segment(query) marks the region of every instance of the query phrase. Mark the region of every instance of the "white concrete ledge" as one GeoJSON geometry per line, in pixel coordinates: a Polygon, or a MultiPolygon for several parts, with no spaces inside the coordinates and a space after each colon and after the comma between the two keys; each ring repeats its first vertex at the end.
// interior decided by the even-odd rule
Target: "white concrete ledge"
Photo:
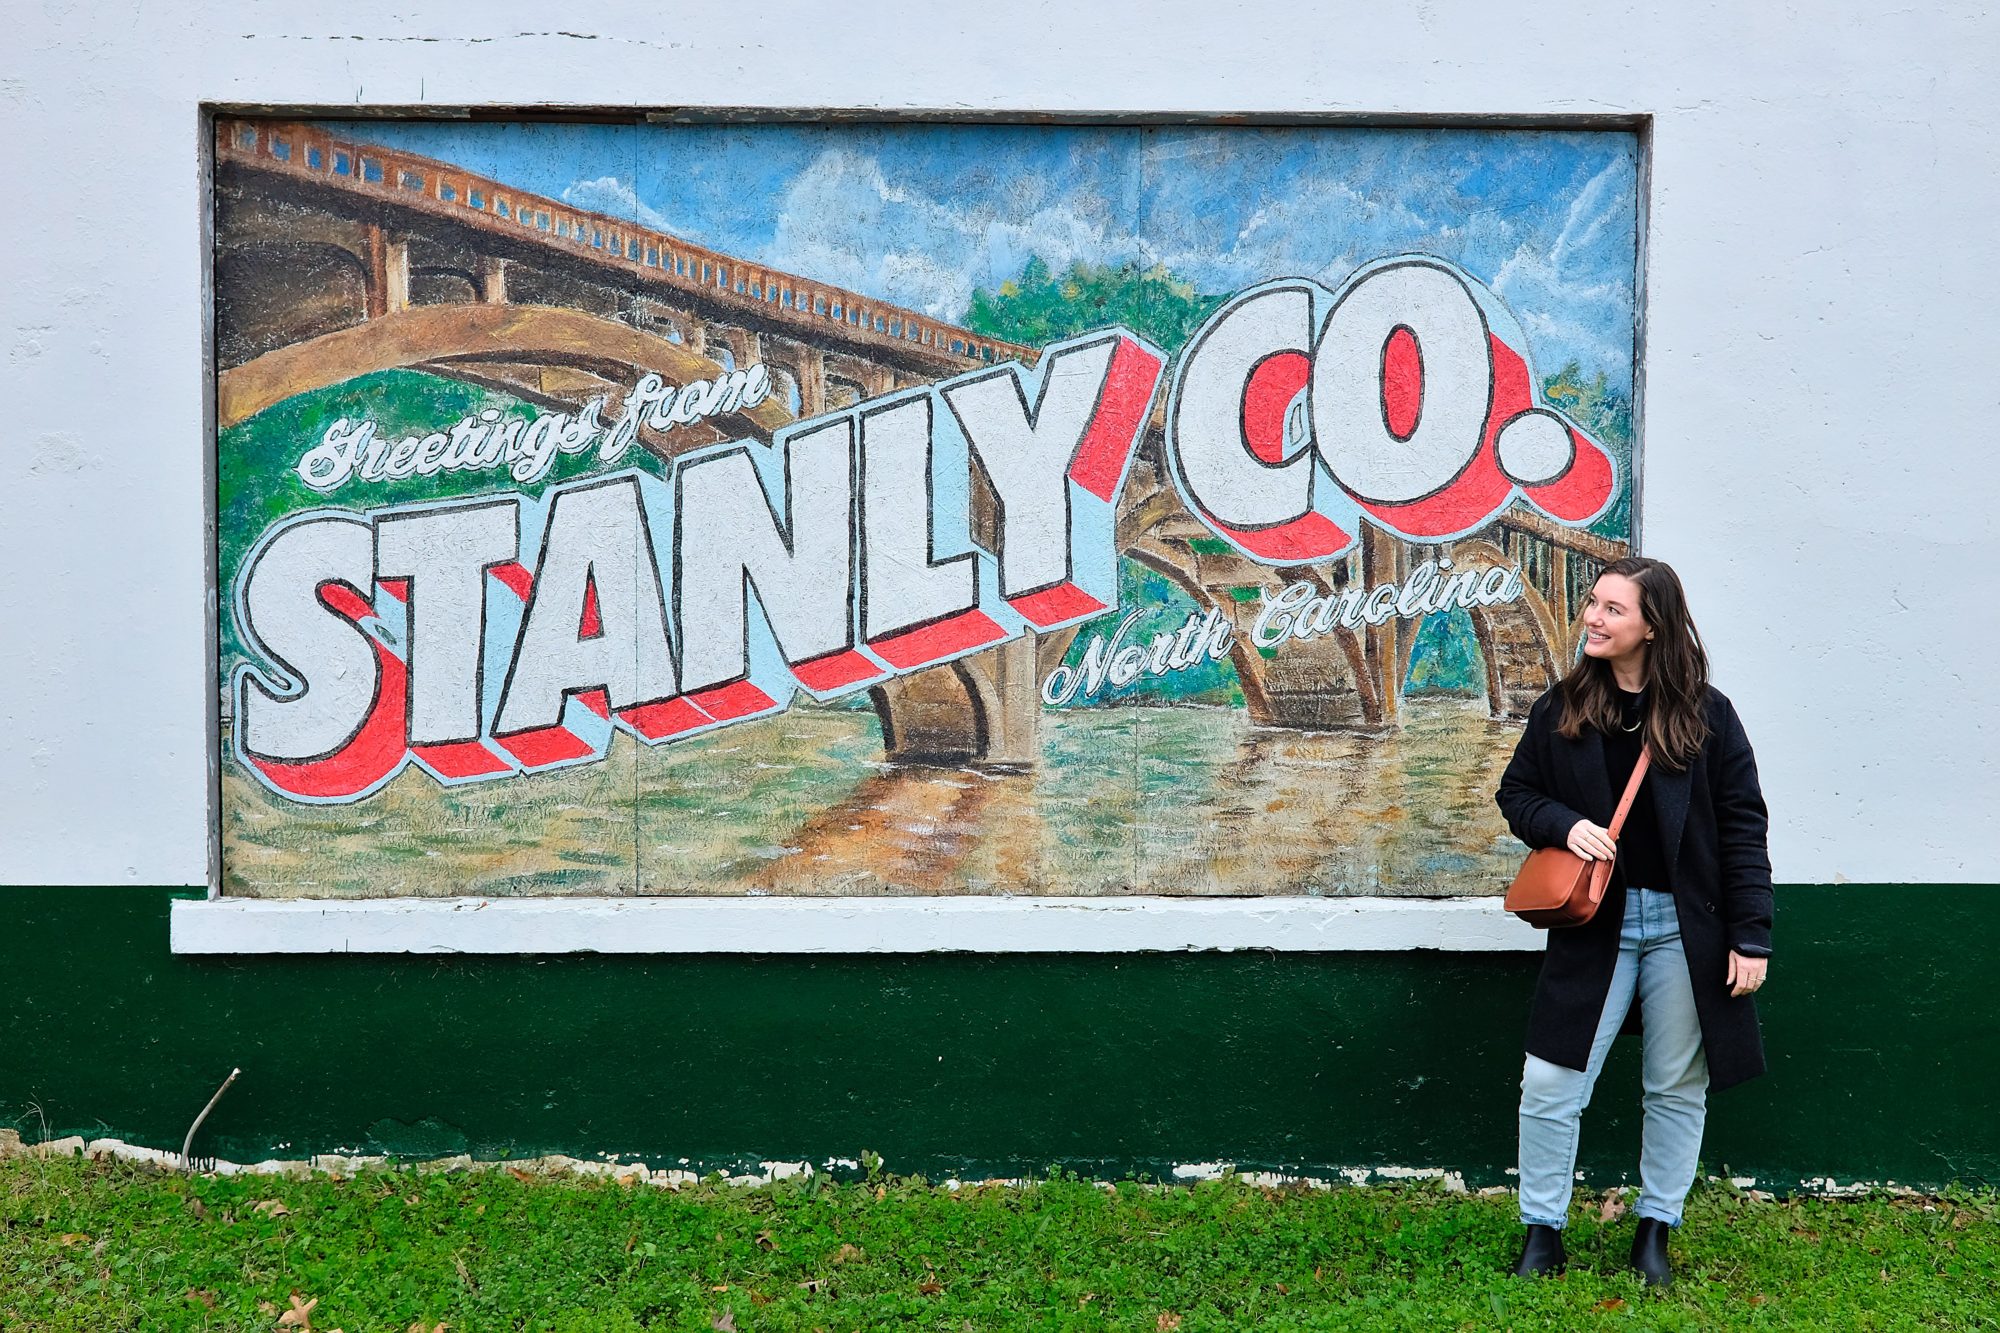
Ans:
{"type": "Polygon", "coordinates": [[[994,898],[653,898],[279,900],[227,898],[172,903],[170,948],[177,954],[349,953],[717,953],[816,954],[937,952],[1058,953],[1264,949],[1286,951],[1540,951],[1546,936],[1502,911],[1500,898],[994,898]]]}

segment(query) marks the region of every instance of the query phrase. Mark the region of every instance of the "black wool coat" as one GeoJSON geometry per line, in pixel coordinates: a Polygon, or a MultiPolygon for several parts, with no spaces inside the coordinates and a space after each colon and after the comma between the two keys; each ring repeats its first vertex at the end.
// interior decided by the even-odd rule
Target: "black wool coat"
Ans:
{"type": "MultiPolygon", "coordinates": [[[[1654,802],[1713,1088],[1719,1090],[1764,1073],[1765,1063],[1754,995],[1731,998],[1725,981],[1731,948],[1769,953],[1774,900],[1767,846],[1768,817],[1750,744],[1732,703],[1712,688],[1708,700],[1709,740],[1689,769],[1676,773],[1655,762],[1637,798],[1654,802]]],[[[1515,836],[1532,848],[1566,845],[1569,831],[1581,817],[1608,827],[1616,807],[1601,734],[1589,728],[1573,741],[1558,734],[1562,695],[1557,687],[1536,702],[1495,798],[1515,836]]],[[[1555,1064],[1582,1071],[1610,988],[1626,899],[1622,878],[1615,876],[1595,917],[1583,926],[1551,928],[1530,1017],[1527,1051],[1555,1064]]]]}

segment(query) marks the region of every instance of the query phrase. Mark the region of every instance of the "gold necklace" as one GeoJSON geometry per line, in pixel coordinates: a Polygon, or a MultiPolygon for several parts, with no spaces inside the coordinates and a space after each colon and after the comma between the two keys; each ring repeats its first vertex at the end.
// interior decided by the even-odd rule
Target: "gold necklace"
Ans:
{"type": "Polygon", "coordinates": [[[1643,689],[1634,699],[1634,718],[1630,724],[1626,724],[1621,717],[1619,725],[1622,731],[1629,734],[1637,732],[1643,724],[1644,720],[1643,709],[1643,689]]]}

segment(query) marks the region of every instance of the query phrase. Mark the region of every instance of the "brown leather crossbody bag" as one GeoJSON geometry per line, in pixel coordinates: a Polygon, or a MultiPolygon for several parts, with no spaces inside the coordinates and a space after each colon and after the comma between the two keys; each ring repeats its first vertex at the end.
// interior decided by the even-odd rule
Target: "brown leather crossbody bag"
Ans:
{"type": "MultiPolygon", "coordinates": [[[[1592,919],[1603,899],[1614,862],[1582,858],[1565,847],[1545,847],[1530,852],[1503,900],[1505,909],[1538,928],[1581,925],[1592,919]]],[[[1650,746],[1642,750],[1607,831],[1616,843],[1650,763],[1650,746]]]]}

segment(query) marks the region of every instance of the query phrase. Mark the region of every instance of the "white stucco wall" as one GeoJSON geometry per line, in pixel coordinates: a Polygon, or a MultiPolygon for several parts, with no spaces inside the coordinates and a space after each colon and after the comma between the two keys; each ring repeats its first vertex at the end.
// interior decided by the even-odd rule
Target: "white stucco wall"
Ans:
{"type": "Polygon", "coordinates": [[[1780,881],[2000,881],[1991,831],[2000,785],[2000,618],[1985,574],[2000,545],[2000,475],[1990,431],[2000,415],[2000,158],[1999,19],[1975,6],[1825,6],[1810,20],[1762,5],[1447,2],[1315,8],[1286,3],[1018,3],[1003,8],[769,3],[727,8],[598,3],[90,4],[29,0],[7,6],[0,50],[0,346],[0,718],[0,883],[197,885],[207,880],[208,577],[205,571],[200,105],[742,105],[1292,112],[1651,114],[1654,119],[1642,506],[1644,549],[1675,562],[1763,762],[1780,881]]]}

